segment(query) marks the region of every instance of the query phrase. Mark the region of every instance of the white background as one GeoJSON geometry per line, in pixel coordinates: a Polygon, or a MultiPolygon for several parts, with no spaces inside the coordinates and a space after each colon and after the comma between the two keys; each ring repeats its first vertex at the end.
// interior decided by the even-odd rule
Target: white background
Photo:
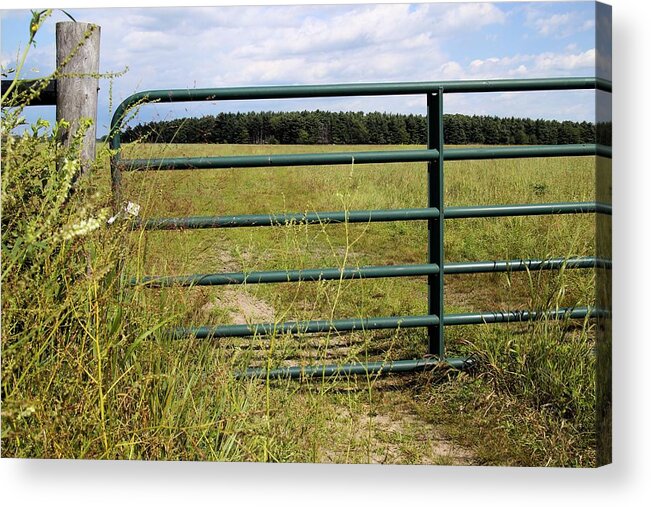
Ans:
{"type": "MultiPolygon", "coordinates": [[[[648,431],[650,394],[649,371],[651,333],[649,329],[649,235],[650,231],[648,208],[651,203],[649,151],[649,51],[651,28],[646,3],[638,0],[610,0],[613,7],[614,143],[613,253],[614,261],[614,464],[600,469],[533,469],[482,467],[455,467],[264,464],[176,463],[21,460],[0,459],[0,500],[6,505],[196,505],[204,504],[265,505],[385,505],[391,503],[403,505],[445,505],[451,503],[480,506],[651,505],[651,468],[649,464],[650,440],[648,431]]],[[[47,7],[171,6],[179,3],[145,0],[121,1],[49,1],[47,7]]],[[[286,3],[361,3],[355,0],[323,2],[255,1],[251,4],[286,3]]],[[[194,0],[187,5],[227,5],[232,2],[215,0],[204,2],[194,0]]],[[[25,1],[15,8],[44,7],[43,3],[25,1]]]]}

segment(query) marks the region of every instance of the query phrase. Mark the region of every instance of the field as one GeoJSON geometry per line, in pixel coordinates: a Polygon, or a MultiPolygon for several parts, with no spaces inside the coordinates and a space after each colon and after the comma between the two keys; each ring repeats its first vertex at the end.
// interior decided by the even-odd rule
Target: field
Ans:
{"type": "MultiPolygon", "coordinates": [[[[426,205],[426,164],[398,164],[293,168],[142,172],[125,176],[126,194],[142,205],[144,217],[241,214],[420,207],[426,205]]],[[[143,259],[135,275],[180,274],[420,263],[426,262],[426,222],[395,222],[389,223],[334,225],[307,225],[192,231],[156,231],[138,237],[143,259]]],[[[145,311],[175,318],[169,323],[204,325],[420,314],[427,313],[425,277],[402,278],[217,287],[142,289],[145,311]]],[[[449,356],[474,354],[496,371],[487,370],[482,379],[457,377],[439,388],[443,391],[470,381],[490,384],[500,392],[513,390],[512,382],[521,382],[523,396],[535,409],[555,408],[550,396],[567,396],[568,382],[575,382],[572,401],[560,410],[589,410],[592,378],[589,373],[591,340],[587,323],[544,324],[450,327],[445,331],[449,356]],[[562,371],[577,351],[581,355],[583,379],[570,378],[576,371],[562,371]],[[527,353],[545,355],[526,365],[509,365],[526,360],[527,353]],[[517,379],[505,380],[509,367],[515,369],[517,379]],[[552,370],[525,373],[530,367],[552,370]]],[[[449,206],[594,200],[594,161],[591,157],[573,158],[446,162],[446,202],[449,206]]],[[[446,220],[446,262],[594,255],[594,215],[567,215],[563,216],[446,220]]],[[[292,338],[277,336],[271,339],[223,340],[216,347],[233,363],[271,366],[423,357],[426,352],[425,330],[406,330],[292,338]]],[[[562,272],[446,276],[445,303],[446,313],[492,311],[591,304],[594,290],[592,269],[562,272]]],[[[304,408],[304,396],[317,396],[315,411],[339,412],[350,404],[350,391],[343,400],[322,394],[344,382],[348,392],[353,381],[356,407],[363,413],[377,411],[394,418],[406,402],[414,413],[428,405],[415,403],[414,389],[385,390],[386,380],[373,379],[329,382],[323,385],[298,390],[299,414],[304,408]]],[[[166,145],[132,145],[123,157],[206,156],[377,149],[367,146],[166,145]]],[[[286,405],[287,388],[274,386],[269,393],[275,406],[286,405]]],[[[327,446],[305,459],[319,461],[333,455],[327,446]]],[[[382,430],[367,443],[366,449],[381,446],[382,430]]],[[[364,461],[368,456],[349,453],[345,460],[364,461]]],[[[464,428],[450,413],[451,424],[464,428]]],[[[481,449],[471,453],[481,462],[481,449]]],[[[414,146],[386,147],[408,149],[414,146]]]]}
{"type": "MultiPolygon", "coordinates": [[[[129,231],[129,226],[101,229],[77,247],[79,263],[71,263],[63,250],[48,258],[38,275],[43,291],[42,301],[22,292],[26,282],[4,282],[16,297],[3,302],[3,324],[36,304],[52,311],[33,313],[34,324],[3,335],[3,449],[6,456],[190,460],[594,466],[594,340],[590,321],[460,326],[445,329],[448,355],[473,355],[479,367],[465,374],[443,369],[407,376],[339,378],[304,381],[236,380],[232,372],[245,367],[417,358],[426,354],[425,330],[380,331],[335,335],[212,340],[173,340],[165,330],[176,325],[198,325],[426,314],[426,283],[424,277],[159,289],[128,285],[133,276],[421,263],[426,261],[426,225],[423,221],[367,224],[307,225],[191,231],[129,231]],[[63,302],[53,306],[63,266],[70,266],[82,284],[67,286],[63,302]]],[[[124,174],[125,196],[142,206],[141,217],[159,217],[423,207],[426,203],[425,163],[261,169],[169,171],[124,174]]],[[[445,163],[447,206],[594,200],[594,161],[593,157],[445,163]]],[[[594,215],[446,220],[445,262],[594,255],[594,215]]],[[[594,271],[586,270],[449,276],[445,277],[445,312],[493,311],[592,304],[594,297],[594,271]]],[[[122,158],[276,153],[376,149],[368,146],[128,145],[122,158]]],[[[109,175],[105,158],[100,173],[109,175]]]]}

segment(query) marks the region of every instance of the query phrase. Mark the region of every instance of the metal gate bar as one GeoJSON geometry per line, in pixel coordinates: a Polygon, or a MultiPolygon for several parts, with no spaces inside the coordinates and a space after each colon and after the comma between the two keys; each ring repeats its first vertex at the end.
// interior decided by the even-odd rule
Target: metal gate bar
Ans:
{"type": "Polygon", "coordinates": [[[273,155],[263,156],[257,155],[243,156],[205,157],[150,159],[129,159],[120,163],[120,169],[124,171],[151,170],[223,169],[269,167],[369,164],[386,163],[425,162],[439,158],[439,151],[432,149],[426,150],[397,150],[303,154],[273,155]]]}
{"type": "MultiPolygon", "coordinates": [[[[280,225],[358,223],[421,220],[439,217],[439,210],[435,208],[406,208],[392,210],[388,209],[370,210],[267,214],[246,215],[152,218],[136,222],[134,226],[141,226],[148,230],[199,229],[208,228],[278,226],[280,225]]],[[[445,219],[477,218],[561,214],[599,213],[612,214],[610,205],[593,202],[575,202],[568,203],[521,204],[517,205],[458,207],[446,207],[444,211],[445,219]]]]}
{"type": "Polygon", "coordinates": [[[316,333],[354,331],[364,331],[382,329],[394,329],[424,327],[439,324],[439,317],[435,315],[421,315],[418,316],[382,317],[347,319],[325,320],[293,321],[278,323],[242,324],[215,326],[181,327],[173,329],[171,333],[173,337],[178,338],[193,336],[197,338],[214,338],[259,336],[266,335],[316,333]]]}
{"type": "MultiPolygon", "coordinates": [[[[242,156],[172,158],[154,159],[136,159],[120,160],[118,166],[121,171],[217,169],[334,165],[369,164],[386,163],[427,162],[440,159],[439,149],[430,148],[425,150],[398,150],[328,153],[276,155],[262,156],[258,155],[242,156]]],[[[577,145],[525,146],[494,148],[459,148],[445,150],[446,160],[470,160],[581,156],[594,155],[599,151],[601,155],[610,156],[610,149],[592,144],[581,144],[577,145]]]]}
{"type": "MultiPolygon", "coordinates": [[[[381,317],[357,319],[291,321],[279,323],[241,324],[213,326],[179,327],[170,331],[173,338],[185,338],[192,337],[200,339],[211,338],[246,337],[289,334],[304,334],[352,331],[367,331],[381,329],[397,329],[427,327],[440,324],[437,315],[423,315],[419,316],[381,317]]],[[[468,325],[536,321],[541,320],[584,319],[589,316],[596,316],[594,310],[588,307],[576,307],[545,311],[514,311],[450,314],[444,316],[443,325],[468,325]]]]}
{"type": "Polygon", "coordinates": [[[132,281],[132,285],[143,284],[153,287],[186,286],[207,286],[237,284],[251,284],[335,280],[369,279],[395,277],[406,277],[435,274],[439,273],[439,266],[435,264],[416,264],[414,265],[377,266],[334,268],[327,268],[296,270],[244,272],[204,274],[198,274],[183,276],[147,276],[138,281],[132,281]]]}
{"type": "MultiPolygon", "coordinates": [[[[210,286],[296,282],[363,279],[398,277],[409,277],[434,274],[439,274],[439,267],[435,264],[417,264],[415,265],[376,266],[341,268],[327,268],[296,270],[233,272],[168,276],[145,276],[140,279],[132,279],[131,285],[145,285],[151,288],[159,288],[175,286],[179,287],[210,286]]],[[[444,266],[444,274],[467,274],[532,271],[570,269],[583,269],[601,267],[608,267],[608,263],[595,257],[583,257],[579,258],[519,259],[514,260],[448,263],[444,266]]]]}
{"type": "MultiPolygon", "coordinates": [[[[243,100],[304,98],[370,96],[385,95],[414,95],[431,93],[440,88],[446,93],[477,93],[566,90],[600,90],[606,92],[612,92],[612,82],[592,77],[565,77],[561,78],[448,81],[344,84],[272,86],[216,88],[206,88],[141,91],[126,98],[116,109],[112,126],[116,125],[129,109],[139,104],[165,102],[222,101],[243,100]]],[[[119,147],[119,131],[112,131],[115,147],[119,147]]]]}
{"type": "Polygon", "coordinates": [[[252,367],[242,372],[234,372],[235,378],[280,379],[289,379],[323,377],[364,375],[373,375],[393,373],[404,373],[428,370],[443,365],[456,369],[468,368],[473,365],[473,360],[469,358],[447,358],[443,360],[436,358],[419,359],[392,361],[384,361],[360,363],[338,364],[310,366],[296,366],[268,369],[252,367]]]}

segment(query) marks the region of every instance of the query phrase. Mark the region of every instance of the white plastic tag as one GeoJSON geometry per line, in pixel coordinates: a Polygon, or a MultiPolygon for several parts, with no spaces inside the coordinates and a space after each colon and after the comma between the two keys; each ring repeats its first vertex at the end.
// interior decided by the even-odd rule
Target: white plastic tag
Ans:
{"type": "Polygon", "coordinates": [[[125,208],[126,213],[127,213],[135,217],[139,215],[140,209],[141,208],[139,204],[135,203],[129,201],[126,205],[125,208]]]}
{"type": "Polygon", "coordinates": [[[107,220],[107,224],[110,225],[114,223],[120,216],[120,215],[125,214],[124,218],[127,219],[131,216],[136,218],[139,214],[141,207],[139,204],[130,201],[125,204],[123,209],[118,212],[118,213],[111,217],[107,220]]]}

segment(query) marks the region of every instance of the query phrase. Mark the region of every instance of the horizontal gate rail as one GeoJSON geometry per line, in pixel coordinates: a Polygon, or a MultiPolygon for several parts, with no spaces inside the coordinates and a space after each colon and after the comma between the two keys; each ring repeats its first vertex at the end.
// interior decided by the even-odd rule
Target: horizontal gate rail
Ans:
{"type": "Polygon", "coordinates": [[[280,334],[294,334],[374,330],[381,329],[395,329],[421,327],[425,327],[439,324],[439,318],[435,315],[423,315],[419,316],[383,317],[329,320],[290,321],[281,323],[241,324],[217,326],[183,327],[172,330],[172,336],[179,338],[190,336],[198,338],[247,337],[280,334]]]}
{"type": "Polygon", "coordinates": [[[480,218],[517,216],[532,216],[541,215],[564,214],[603,213],[611,214],[610,206],[595,202],[566,202],[561,203],[524,204],[508,205],[479,206],[463,207],[446,207],[444,211],[444,218],[449,219],[480,218]]]}
{"type": "Polygon", "coordinates": [[[250,284],[334,280],[340,280],[419,276],[439,273],[439,267],[435,264],[416,264],[414,265],[376,266],[360,267],[307,269],[303,270],[265,271],[204,274],[199,274],[184,276],[148,276],[138,281],[131,282],[133,285],[144,284],[149,287],[186,286],[207,286],[237,284],[250,284]]]}
{"type": "Polygon", "coordinates": [[[483,324],[506,323],[546,320],[583,319],[596,316],[600,311],[589,307],[575,307],[573,308],[560,308],[556,310],[544,311],[515,311],[472,313],[448,314],[444,315],[444,325],[472,325],[483,324]]]}
{"type": "Polygon", "coordinates": [[[534,259],[529,259],[502,261],[491,261],[469,262],[447,263],[444,267],[444,274],[474,274],[483,273],[506,272],[539,271],[548,270],[571,269],[585,269],[606,267],[610,267],[610,261],[593,257],[582,257],[578,258],[554,258],[538,260],[534,259]]]}
{"type": "Polygon", "coordinates": [[[132,159],[121,161],[120,167],[123,171],[146,170],[177,170],[200,169],[228,169],[235,168],[305,166],[355,164],[395,163],[412,162],[423,162],[439,159],[439,151],[432,149],[422,149],[420,150],[395,150],[322,153],[308,153],[277,155],[262,155],[240,156],[145,159],[132,159]]]}
{"type": "MultiPolygon", "coordinates": [[[[263,271],[199,274],[180,276],[146,276],[138,280],[132,280],[131,285],[142,285],[152,288],[179,286],[183,287],[296,282],[404,277],[422,276],[439,273],[439,267],[435,264],[418,264],[412,265],[354,267],[346,268],[327,268],[296,270],[263,271]]],[[[569,258],[559,258],[538,260],[530,259],[521,259],[505,261],[492,261],[449,263],[444,265],[444,274],[462,274],[551,270],[608,267],[610,263],[593,257],[569,258]]]]}
{"type": "Polygon", "coordinates": [[[445,161],[466,160],[504,159],[515,158],[554,157],[579,156],[589,156],[600,155],[606,157],[612,157],[611,148],[595,144],[570,144],[566,145],[547,145],[479,148],[465,148],[449,149],[445,150],[445,161]]]}
{"type": "Polygon", "coordinates": [[[470,358],[447,358],[443,360],[433,357],[431,358],[392,361],[384,361],[361,363],[321,365],[300,367],[296,366],[270,369],[251,367],[242,372],[237,372],[233,375],[237,378],[280,379],[289,379],[361,375],[373,375],[391,373],[402,373],[424,371],[443,365],[460,370],[472,366],[475,362],[470,358]]]}
{"type": "Polygon", "coordinates": [[[253,87],[209,88],[143,91],[132,95],[120,104],[116,110],[111,125],[114,126],[130,107],[140,103],[165,102],[220,101],[241,100],[306,98],[393,95],[411,95],[431,93],[442,88],[445,93],[465,93],[572,90],[590,90],[595,89],[607,92],[612,91],[612,85],[609,81],[587,77],[572,78],[524,79],[484,80],[380,83],[318,85],[263,86],[253,87]]]}
{"type": "Polygon", "coordinates": [[[361,223],[398,221],[421,220],[439,217],[439,210],[435,208],[405,208],[401,209],[391,209],[343,211],[245,215],[218,216],[214,217],[207,216],[160,218],[151,218],[135,224],[150,230],[197,229],[208,228],[273,226],[295,224],[314,224],[361,223]]]}
{"type": "MultiPolygon", "coordinates": [[[[422,162],[440,159],[439,151],[435,149],[424,149],[422,150],[399,150],[323,153],[210,157],[169,158],[157,159],[133,159],[121,160],[118,164],[120,171],[164,170],[219,169],[329,165],[422,162]]],[[[460,160],[504,159],[515,158],[584,156],[597,154],[608,157],[612,156],[610,148],[594,144],[579,144],[581,145],[527,146],[492,148],[460,148],[446,150],[445,159],[451,161],[460,160]]]]}
{"type": "MultiPolygon", "coordinates": [[[[272,226],[295,224],[317,224],[360,223],[421,220],[439,217],[439,210],[435,208],[406,208],[402,209],[391,209],[317,212],[247,215],[152,218],[136,222],[135,226],[142,226],[148,230],[162,230],[272,226]]],[[[524,204],[510,205],[459,207],[447,207],[444,211],[444,218],[449,219],[544,215],[559,214],[602,213],[611,215],[611,205],[593,202],[565,203],[524,204]]]]}
{"type": "MultiPolygon", "coordinates": [[[[172,337],[177,338],[194,337],[198,339],[236,337],[246,337],[287,334],[303,334],[350,331],[364,331],[382,329],[397,329],[425,327],[439,324],[439,318],[435,315],[422,315],[420,316],[383,317],[357,319],[295,321],[279,323],[241,324],[212,326],[184,327],[175,328],[171,332],[172,337]]],[[[538,320],[583,319],[593,314],[594,310],[588,307],[577,307],[546,311],[512,311],[479,313],[445,314],[443,320],[443,325],[468,325],[535,321],[538,320]]]]}

